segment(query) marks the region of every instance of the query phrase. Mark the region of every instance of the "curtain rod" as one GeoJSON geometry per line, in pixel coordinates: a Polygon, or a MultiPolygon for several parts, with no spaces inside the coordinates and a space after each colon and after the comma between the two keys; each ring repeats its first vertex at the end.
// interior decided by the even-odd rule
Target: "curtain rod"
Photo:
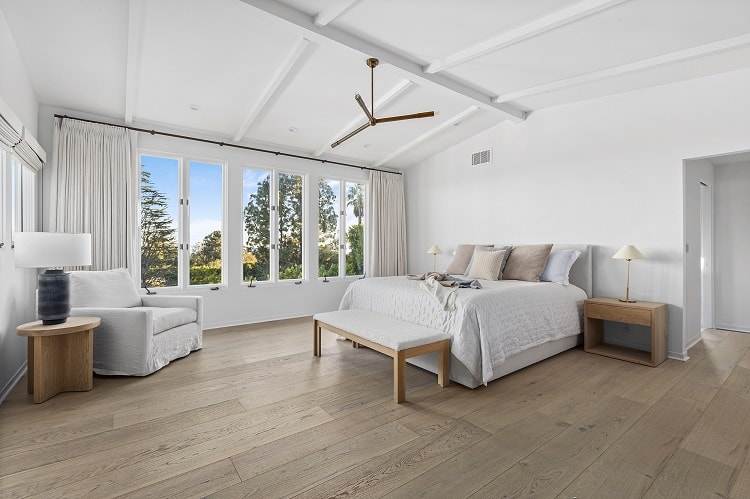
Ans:
{"type": "Polygon", "coordinates": [[[337,165],[365,170],[396,174],[401,176],[402,173],[346,163],[307,156],[288,153],[260,148],[196,137],[130,126],[109,123],[88,119],[73,117],[66,115],[54,114],[54,117],[104,125],[122,128],[154,135],[159,135],[188,140],[241,149],[288,157],[337,165]]]}

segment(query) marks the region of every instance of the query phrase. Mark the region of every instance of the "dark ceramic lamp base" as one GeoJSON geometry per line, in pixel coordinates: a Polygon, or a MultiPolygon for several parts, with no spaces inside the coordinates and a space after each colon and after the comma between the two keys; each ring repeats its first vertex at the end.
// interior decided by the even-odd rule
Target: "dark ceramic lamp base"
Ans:
{"type": "Polygon", "coordinates": [[[49,269],[38,276],[38,316],[44,325],[51,325],[65,323],[70,312],[70,275],[61,269],[49,269]]]}

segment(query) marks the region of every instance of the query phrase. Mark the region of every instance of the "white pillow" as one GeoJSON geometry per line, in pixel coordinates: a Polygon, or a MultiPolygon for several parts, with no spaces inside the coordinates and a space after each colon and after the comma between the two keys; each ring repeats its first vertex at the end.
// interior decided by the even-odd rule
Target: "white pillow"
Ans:
{"type": "Polygon", "coordinates": [[[582,252],[572,249],[557,250],[550,253],[544,269],[540,277],[540,281],[554,282],[565,285],[569,285],[569,273],[572,266],[582,252]]]}
{"type": "Polygon", "coordinates": [[[70,307],[125,308],[136,306],[141,306],[141,298],[128,271],[123,268],[105,271],[76,271],[70,272],[70,307]]]}

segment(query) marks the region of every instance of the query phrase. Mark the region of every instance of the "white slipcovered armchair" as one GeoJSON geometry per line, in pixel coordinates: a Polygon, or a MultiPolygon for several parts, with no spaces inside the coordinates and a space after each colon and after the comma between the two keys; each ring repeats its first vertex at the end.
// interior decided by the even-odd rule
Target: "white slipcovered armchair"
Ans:
{"type": "Polygon", "coordinates": [[[106,271],[76,271],[70,273],[70,288],[71,316],[96,316],[101,318],[101,325],[94,330],[94,372],[103,375],[124,375],[145,376],[159,370],[170,362],[202,347],[202,296],[140,295],[126,268],[106,271]]]}

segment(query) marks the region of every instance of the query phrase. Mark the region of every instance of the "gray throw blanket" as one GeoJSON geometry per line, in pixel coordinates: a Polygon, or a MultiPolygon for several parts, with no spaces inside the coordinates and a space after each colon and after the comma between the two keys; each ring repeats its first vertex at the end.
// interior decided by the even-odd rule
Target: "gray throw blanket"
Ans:
{"type": "Polygon", "coordinates": [[[441,285],[445,287],[472,288],[473,289],[482,289],[481,283],[475,279],[461,279],[445,273],[435,272],[428,272],[421,274],[406,274],[407,279],[416,280],[425,280],[431,277],[441,285]]]}

